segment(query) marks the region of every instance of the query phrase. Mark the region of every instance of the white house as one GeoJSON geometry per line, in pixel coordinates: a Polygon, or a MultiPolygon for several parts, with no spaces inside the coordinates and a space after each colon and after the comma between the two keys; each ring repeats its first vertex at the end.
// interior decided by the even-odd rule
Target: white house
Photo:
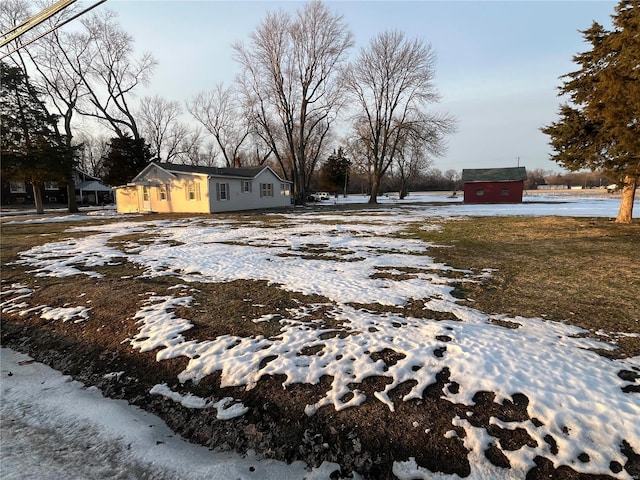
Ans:
{"type": "Polygon", "coordinates": [[[208,213],[286,207],[291,206],[291,182],[280,178],[270,166],[252,168],[222,168],[151,162],[128,185],[116,187],[116,202],[118,212],[125,213],[139,212],[176,213],[208,213]]]}

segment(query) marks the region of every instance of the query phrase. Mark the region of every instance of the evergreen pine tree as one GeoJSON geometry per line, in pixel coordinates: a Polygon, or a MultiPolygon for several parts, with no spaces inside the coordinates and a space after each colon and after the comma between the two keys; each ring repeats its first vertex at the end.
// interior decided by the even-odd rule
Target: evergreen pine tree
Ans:
{"type": "Polygon", "coordinates": [[[578,54],[573,59],[580,69],[566,75],[559,93],[569,95],[572,104],[562,105],[559,112],[560,120],[540,129],[551,137],[550,143],[555,152],[552,159],[572,171],[584,168],[603,169],[606,173],[619,180],[623,188],[622,198],[616,222],[631,223],[635,193],[640,174],[640,0],[622,0],[616,7],[611,32],[595,22],[588,30],[582,32],[585,39],[592,47],[590,51],[578,54]]]}
{"type": "Polygon", "coordinates": [[[48,112],[43,102],[40,98],[41,92],[29,82],[27,75],[19,68],[0,62],[0,118],[1,126],[0,145],[2,160],[2,180],[24,181],[32,186],[35,206],[38,213],[43,213],[44,209],[42,200],[41,189],[45,181],[62,181],[69,176],[75,165],[74,150],[68,146],[56,128],[56,117],[48,112]]]}
{"type": "Polygon", "coordinates": [[[319,173],[319,185],[320,189],[336,193],[344,190],[345,194],[348,183],[348,175],[351,162],[347,157],[343,149],[339,148],[337,152],[335,151],[328,157],[326,162],[322,166],[319,173]]]}
{"type": "Polygon", "coordinates": [[[103,180],[106,184],[113,186],[123,185],[131,181],[136,175],[142,171],[152,158],[149,146],[143,138],[137,139],[126,136],[124,137],[115,137],[111,139],[109,149],[103,160],[103,167],[104,171],[103,180]]]}

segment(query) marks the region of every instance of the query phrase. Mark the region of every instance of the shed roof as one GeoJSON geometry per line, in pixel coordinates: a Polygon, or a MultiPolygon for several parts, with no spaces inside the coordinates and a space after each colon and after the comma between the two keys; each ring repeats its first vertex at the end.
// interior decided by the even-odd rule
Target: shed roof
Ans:
{"type": "Polygon", "coordinates": [[[509,167],[507,168],[468,169],[463,169],[462,176],[462,183],[481,182],[496,182],[519,181],[527,180],[527,176],[525,167],[509,167]]]}

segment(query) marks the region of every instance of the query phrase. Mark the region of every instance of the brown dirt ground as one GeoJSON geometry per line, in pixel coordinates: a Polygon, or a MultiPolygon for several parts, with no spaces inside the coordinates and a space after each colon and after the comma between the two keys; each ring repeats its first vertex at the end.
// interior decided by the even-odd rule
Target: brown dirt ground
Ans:
{"type": "MultiPolygon", "coordinates": [[[[160,416],[169,426],[188,440],[213,448],[243,452],[252,449],[265,457],[288,461],[303,460],[314,466],[326,461],[339,463],[343,477],[355,470],[367,479],[392,479],[391,467],[394,461],[415,457],[417,463],[435,472],[468,476],[471,468],[463,442],[464,429],[451,425],[455,417],[467,418],[473,426],[485,428],[496,440],[485,452],[487,459],[498,467],[509,468],[509,460],[502,452],[536,444],[523,428],[505,429],[489,423],[491,416],[506,422],[530,421],[535,425],[541,424],[538,419],[530,418],[527,410],[528,400],[524,394],[513,394],[513,401],[496,402],[493,392],[477,392],[472,406],[451,403],[441,398],[444,390],[455,391],[461,387],[449,379],[449,371],[445,366],[420,400],[398,401],[413,385],[400,385],[391,395],[397,406],[394,414],[381,402],[370,400],[360,407],[337,412],[330,408],[321,409],[315,416],[306,417],[304,407],[318,399],[325,390],[323,385],[292,385],[285,390],[279,377],[262,378],[254,389],[247,391],[243,388],[220,388],[220,374],[208,376],[199,384],[178,384],[177,375],[186,365],[186,358],[156,362],[154,352],[142,353],[133,350],[127,340],[138,332],[133,317],[147,291],[163,291],[175,281],[168,278],[153,279],[121,278],[125,272],[133,272],[133,266],[123,265],[101,279],[84,278],[60,279],[35,278],[16,265],[3,265],[3,285],[18,281],[35,289],[30,304],[58,306],[77,300],[78,292],[86,293],[82,300],[91,300],[92,314],[90,321],[78,323],[44,320],[35,314],[23,315],[2,314],[1,342],[89,385],[95,385],[108,397],[122,399],[160,416]],[[148,394],[152,386],[163,382],[175,391],[219,399],[228,396],[240,399],[250,410],[245,416],[226,421],[217,420],[212,411],[188,409],[162,397],[148,394]],[[104,378],[106,373],[125,371],[121,377],[104,378]],[[444,435],[454,429],[458,436],[444,435]]],[[[231,308],[237,316],[255,316],[304,303],[318,303],[325,299],[285,293],[263,282],[238,281],[220,284],[193,284],[199,291],[197,308],[180,310],[180,315],[191,320],[197,326],[185,334],[192,338],[210,338],[221,333],[239,335],[273,334],[266,322],[245,327],[238,323],[232,327],[225,321],[231,308]],[[223,311],[217,310],[220,304],[228,305],[223,311]],[[249,296],[254,302],[242,302],[249,296]]],[[[536,466],[525,476],[529,480],[554,478],[587,480],[613,478],[607,475],[582,475],[566,466],[556,469],[548,458],[536,457],[536,466]]],[[[620,447],[627,459],[625,465],[611,464],[612,475],[624,469],[634,478],[640,478],[640,456],[627,443],[620,447]]],[[[358,386],[369,398],[389,380],[383,378],[370,378],[358,386]]],[[[385,351],[379,357],[390,364],[398,359],[394,351],[385,351]]],[[[550,436],[546,441],[552,449],[558,443],[550,436]]],[[[358,308],[376,309],[375,305],[357,305],[358,308]]],[[[320,309],[315,318],[324,318],[320,309]]]]}

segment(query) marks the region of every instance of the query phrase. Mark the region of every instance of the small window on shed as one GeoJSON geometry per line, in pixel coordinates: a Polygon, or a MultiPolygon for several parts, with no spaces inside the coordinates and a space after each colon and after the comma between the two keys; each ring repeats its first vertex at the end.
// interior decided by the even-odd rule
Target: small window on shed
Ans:
{"type": "Polygon", "coordinates": [[[484,196],[484,189],[479,189],[477,190],[476,191],[476,196],[484,196]]]}
{"type": "Polygon", "coordinates": [[[508,188],[504,188],[502,189],[501,190],[501,196],[509,196],[509,192],[510,193],[508,188]]]}

